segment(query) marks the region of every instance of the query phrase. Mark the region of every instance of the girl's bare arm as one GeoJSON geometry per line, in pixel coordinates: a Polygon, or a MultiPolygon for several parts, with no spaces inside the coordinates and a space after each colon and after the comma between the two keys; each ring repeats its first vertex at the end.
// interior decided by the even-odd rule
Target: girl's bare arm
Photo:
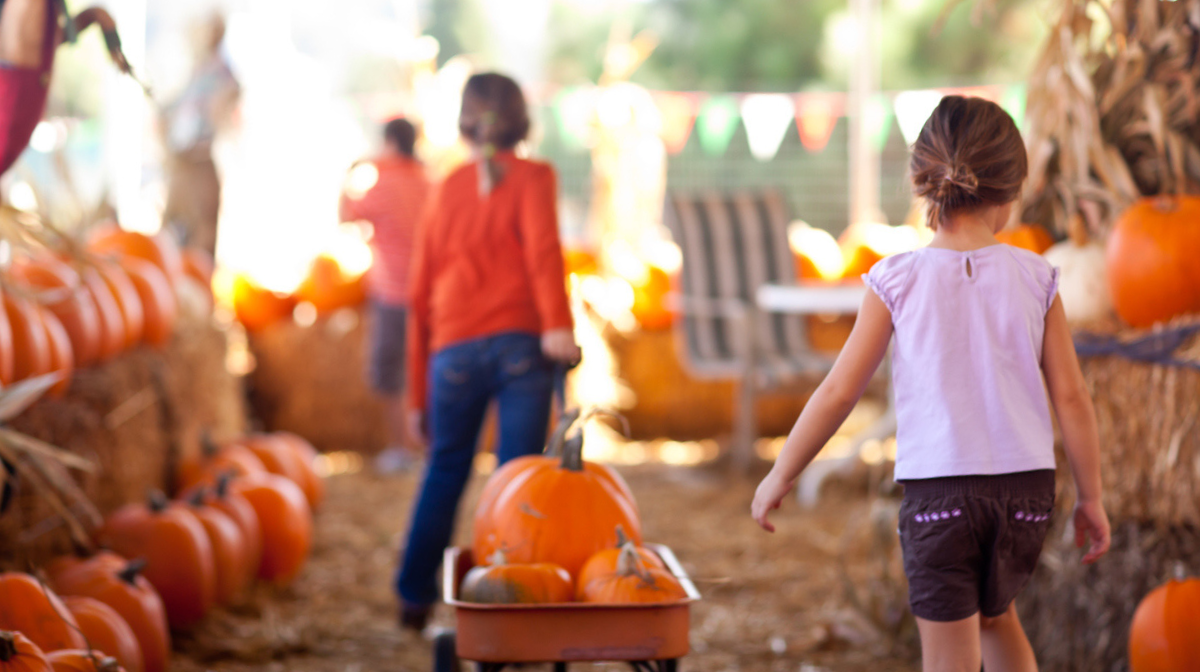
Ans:
{"type": "Polygon", "coordinates": [[[774,527],[767,519],[769,512],[778,507],[796,479],[843,423],[863,393],[869,381],[885,355],[892,333],[891,315],[884,303],[872,291],[868,291],[857,316],[854,328],[830,372],[805,405],[771,471],[758,487],[752,507],[752,516],[765,530],[774,531],[774,527]]]}
{"type": "Polygon", "coordinates": [[[1090,541],[1089,548],[1083,559],[1084,564],[1093,562],[1108,550],[1110,543],[1110,526],[1101,502],[1102,488],[1099,454],[1099,439],[1094,409],[1076,355],[1070,331],[1060,297],[1056,297],[1046,317],[1042,365],[1051,402],[1059,421],[1066,455],[1077,488],[1077,500],[1074,518],[1077,546],[1090,541]]]}

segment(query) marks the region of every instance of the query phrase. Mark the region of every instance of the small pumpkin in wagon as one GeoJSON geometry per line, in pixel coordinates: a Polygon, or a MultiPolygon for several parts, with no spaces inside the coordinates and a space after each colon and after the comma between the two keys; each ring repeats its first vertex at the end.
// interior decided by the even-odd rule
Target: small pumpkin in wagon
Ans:
{"type": "Polygon", "coordinates": [[[564,568],[549,563],[509,564],[503,551],[497,551],[489,560],[489,564],[474,567],[465,575],[460,588],[460,598],[466,602],[509,604],[520,603],[558,603],[571,601],[573,592],[571,578],[564,568]]]}
{"type": "Polygon", "coordinates": [[[633,544],[627,543],[621,550],[614,568],[595,577],[581,591],[583,601],[597,603],[648,603],[669,602],[688,598],[687,592],[676,578],[667,570],[647,566],[642,560],[633,544]]]}
{"type": "Polygon", "coordinates": [[[598,552],[589,558],[577,575],[576,587],[577,591],[577,599],[584,600],[584,588],[599,577],[610,574],[616,571],[619,560],[626,546],[631,546],[643,565],[650,568],[666,570],[666,566],[656,553],[646,548],[630,544],[623,530],[618,527],[616,531],[618,541],[615,546],[598,552]]]}

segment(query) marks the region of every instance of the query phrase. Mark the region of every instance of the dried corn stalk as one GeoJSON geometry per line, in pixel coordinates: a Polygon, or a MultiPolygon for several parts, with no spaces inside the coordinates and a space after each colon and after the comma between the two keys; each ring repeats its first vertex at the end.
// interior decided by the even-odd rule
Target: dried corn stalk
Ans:
{"type": "Polygon", "coordinates": [[[1031,76],[1028,91],[1026,140],[1030,162],[1023,216],[1065,233],[1069,219],[1080,212],[1094,233],[1105,235],[1120,212],[1140,196],[1174,193],[1200,193],[1200,55],[1200,0],[1063,0],[1063,11],[1031,76]]]}

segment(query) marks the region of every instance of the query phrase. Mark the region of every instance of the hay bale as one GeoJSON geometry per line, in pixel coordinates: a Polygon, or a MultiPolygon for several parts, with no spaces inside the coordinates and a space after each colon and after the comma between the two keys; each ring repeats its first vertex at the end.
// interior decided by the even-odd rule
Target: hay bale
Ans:
{"type": "MultiPolygon", "coordinates": [[[[1200,507],[1196,504],[1200,489],[1200,370],[1136,362],[1119,356],[1082,358],[1081,366],[1095,405],[1100,439],[1106,510],[1115,519],[1152,521],[1165,526],[1200,526],[1200,507]]],[[[1177,358],[1194,361],[1200,358],[1200,336],[1194,336],[1175,353],[1177,358]]]]}
{"type": "Polygon", "coordinates": [[[287,319],[249,335],[249,345],[257,364],[249,379],[251,409],[268,431],[288,430],[303,436],[321,451],[353,450],[372,455],[382,449],[387,441],[383,405],[369,388],[366,378],[367,342],[369,311],[344,309],[307,327],[287,319]]]}
{"type": "MultiPolygon", "coordinates": [[[[226,335],[206,318],[185,315],[177,325],[174,337],[165,349],[136,348],[105,364],[77,371],[64,398],[40,400],[10,423],[12,428],[91,460],[98,467],[95,473],[74,475],[83,492],[102,514],[143,497],[150,488],[169,489],[169,473],[182,451],[198,450],[200,435],[205,429],[220,437],[244,431],[244,406],[241,382],[225,369],[226,335]]],[[[70,548],[69,535],[52,509],[20,481],[11,510],[0,516],[0,564],[22,568],[70,548]]]]}
{"type": "Polygon", "coordinates": [[[1051,672],[1128,672],[1127,650],[1129,629],[1136,606],[1152,589],[1175,577],[1179,567],[1195,572],[1200,566],[1200,529],[1193,526],[1158,526],[1134,521],[1114,525],[1112,551],[1095,565],[1085,566],[1080,563],[1081,552],[1074,548],[1073,540],[1063,538],[1060,530],[1047,544],[1041,559],[1041,564],[1030,585],[1018,599],[1018,607],[1042,669],[1051,672]]]}

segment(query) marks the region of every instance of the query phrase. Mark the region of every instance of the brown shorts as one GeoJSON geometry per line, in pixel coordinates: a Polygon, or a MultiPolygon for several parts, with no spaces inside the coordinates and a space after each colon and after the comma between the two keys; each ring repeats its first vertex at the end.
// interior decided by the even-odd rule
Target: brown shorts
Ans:
{"type": "Polygon", "coordinates": [[[990,476],[967,476],[902,481],[906,491],[899,511],[899,532],[912,612],[922,619],[943,622],[961,620],[978,612],[987,617],[1000,616],[1028,582],[1037,564],[1053,512],[1055,495],[1055,475],[1051,469],[990,476]]]}

